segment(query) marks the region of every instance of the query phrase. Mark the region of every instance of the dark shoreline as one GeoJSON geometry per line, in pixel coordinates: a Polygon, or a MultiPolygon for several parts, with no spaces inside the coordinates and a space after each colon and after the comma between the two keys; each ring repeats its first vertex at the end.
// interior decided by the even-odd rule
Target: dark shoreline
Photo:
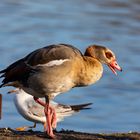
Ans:
{"type": "MultiPolygon", "coordinates": [[[[54,139],[59,140],[139,140],[140,138],[140,133],[136,132],[128,133],[120,133],[102,134],[92,134],[80,132],[71,131],[67,130],[63,130],[58,132],[57,131],[55,132],[56,138],[54,139]]],[[[31,131],[33,130],[25,131],[16,131],[10,128],[0,128],[0,140],[47,140],[51,139],[44,133],[39,131],[31,131]]]]}

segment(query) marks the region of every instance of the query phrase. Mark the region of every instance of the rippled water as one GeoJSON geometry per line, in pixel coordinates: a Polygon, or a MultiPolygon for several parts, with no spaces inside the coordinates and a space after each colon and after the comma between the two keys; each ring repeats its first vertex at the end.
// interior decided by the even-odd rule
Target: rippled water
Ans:
{"type": "MultiPolygon", "coordinates": [[[[62,103],[76,104],[79,103],[92,102],[94,103],[91,110],[81,112],[72,117],[67,119],[59,124],[58,128],[71,129],[89,132],[117,132],[121,131],[125,132],[130,131],[140,131],[140,77],[140,62],[139,64],[140,56],[140,0],[106,0],[102,1],[96,0],[66,0],[59,1],[61,0],[41,0],[43,1],[35,0],[26,0],[22,1],[14,0],[3,0],[0,4],[0,57],[1,55],[0,64],[0,69],[4,68],[9,64],[18,59],[24,56],[33,50],[37,48],[56,43],[68,43],[73,45],[80,49],[83,52],[88,45],[93,44],[99,44],[107,46],[113,50],[117,55],[119,63],[123,68],[123,72],[118,74],[118,76],[113,75],[111,71],[105,66],[103,78],[96,84],[88,87],[72,89],[68,94],[61,95],[55,99],[62,103]]],[[[33,124],[25,120],[16,112],[12,99],[14,97],[6,94],[9,88],[4,88],[0,90],[3,95],[3,117],[0,121],[0,127],[6,127],[8,126],[14,128],[22,125],[33,124]]],[[[41,125],[36,129],[43,130],[41,125]]]]}

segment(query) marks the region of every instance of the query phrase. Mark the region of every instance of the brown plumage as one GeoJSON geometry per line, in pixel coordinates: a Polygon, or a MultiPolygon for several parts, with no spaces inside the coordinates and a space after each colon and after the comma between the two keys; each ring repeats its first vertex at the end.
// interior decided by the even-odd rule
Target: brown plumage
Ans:
{"type": "Polygon", "coordinates": [[[67,92],[69,90],[74,87],[86,86],[92,84],[96,82],[101,78],[103,71],[102,63],[108,65],[111,70],[116,74],[116,69],[120,71],[122,70],[117,63],[116,58],[113,52],[109,49],[105,47],[96,45],[92,45],[87,48],[84,55],[80,51],[74,47],[70,45],[66,44],[59,44],[57,45],[52,45],[34,51],[22,59],[19,60],[9,66],[5,69],[0,72],[4,74],[0,77],[4,77],[1,86],[13,86],[21,88],[29,94],[33,95],[35,100],[39,103],[45,107],[45,113],[48,118],[46,118],[48,123],[48,129],[47,131],[50,136],[53,137],[52,127],[50,122],[55,122],[55,113],[54,109],[49,106],[49,100],[53,99],[57,95],[61,93],[67,92]],[[38,97],[46,97],[46,103],[39,101],[38,97]],[[53,113],[47,113],[51,111],[53,113]]]}
{"type": "Polygon", "coordinates": [[[17,81],[21,83],[25,81],[26,78],[26,81],[29,75],[29,74],[34,72],[38,70],[33,68],[33,66],[35,66],[39,64],[44,64],[54,60],[66,59],[70,59],[75,57],[78,53],[78,55],[82,55],[79,50],[75,48],[70,45],[67,46],[63,45],[50,45],[50,46],[39,49],[34,51],[25,57],[17,61],[9,66],[5,69],[1,71],[0,72],[1,73],[5,73],[0,77],[4,77],[4,80],[2,81],[3,85],[2,83],[1,87],[6,84],[10,82],[17,82],[17,81]],[[70,50],[72,53],[69,55],[70,50]],[[65,49],[66,47],[66,51],[65,49]]]}

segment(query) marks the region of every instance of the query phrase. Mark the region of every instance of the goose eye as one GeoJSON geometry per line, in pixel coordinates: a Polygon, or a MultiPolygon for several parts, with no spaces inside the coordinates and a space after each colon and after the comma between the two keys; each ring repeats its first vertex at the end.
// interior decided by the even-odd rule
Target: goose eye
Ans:
{"type": "Polygon", "coordinates": [[[110,52],[106,52],[105,54],[108,59],[112,59],[110,58],[113,57],[112,53],[110,52]]]}

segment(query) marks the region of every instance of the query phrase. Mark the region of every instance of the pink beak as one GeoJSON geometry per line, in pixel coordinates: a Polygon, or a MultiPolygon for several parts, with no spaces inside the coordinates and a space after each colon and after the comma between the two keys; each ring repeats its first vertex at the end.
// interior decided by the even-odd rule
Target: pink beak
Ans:
{"type": "Polygon", "coordinates": [[[116,60],[114,60],[109,64],[108,65],[109,67],[116,76],[117,74],[118,73],[114,70],[122,71],[122,69],[118,64],[116,60]]]}

